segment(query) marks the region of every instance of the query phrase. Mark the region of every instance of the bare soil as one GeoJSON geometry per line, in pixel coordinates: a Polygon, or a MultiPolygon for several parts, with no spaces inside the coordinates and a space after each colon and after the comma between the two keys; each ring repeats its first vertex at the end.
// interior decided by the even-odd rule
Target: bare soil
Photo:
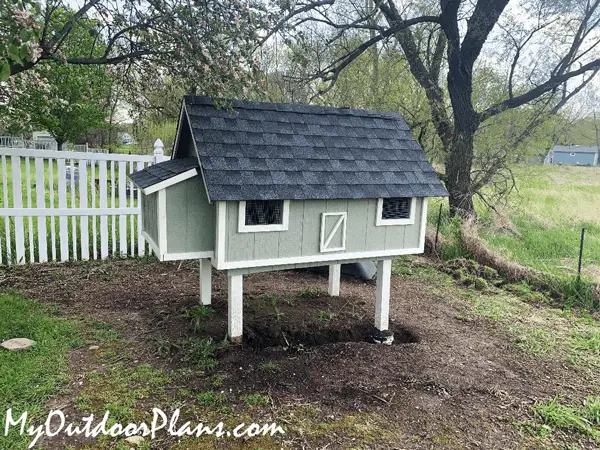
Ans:
{"type": "MultiPolygon", "coordinates": [[[[417,276],[396,276],[392,277],[391,327],[396,333],[396,345],[382,346],[367,342],[374,312],[375,284],[343,278],[340,298],[326,295],[327,277],[302,270],[251,275],[244,278],[244,312],[246,345],[221,347],[217,353],[218,367],[207,371],[195,370],[194,363],[184,356],[187,343],[209,337],[220,343],[226,336],[227,304],[227,280],[223,273],[213,272],[213,313],[196,331],[185,312],[198,305],[198,267],[196,263],[164,263],[126,260],[107,263],[85,263],[23,267],[0,271],[0,289],[13,288],[41,301],[58,304],[62,315],[93,318],[110,324],[120,332],[123,359],[112,362],[134,366],[144,363],[169,371],[187,369],[190,374],[176,388],[197,391],[209,389],[216,374],[224,380],[223,390],[233,402],[250,393],[262,393],[271,397],[272,404],[256,410],[256,416],[292,420],[289,433],[272,448],[457,448],[513,449],[541,447],[540,441],[515,426],[515,421],[528,419],[530,407],[537,400],[548,400],[560,393],[565,399],[585,397],[597,385],[556,361],[538,359],[515,350],[502,330],[486,320],[465,320],[463,313],[449,302],[453,293],[433,288],[417,276]],[[356,417],[368,426],[375,416],[391,434],[369,436],[334,427],[340,417],[356,417]],[[290,419],[289,412],[302,405],[313,405],[315,413],[308,421],[290,419]],[[277,365],[277,371],[269,374],[259,368],[266,363],[277,365]],[[328,433],[311,433],[310,427],[326,424],[328,433]],[[165,350],[165,342],[174,344],[165,350]]],[[[86,346],[72,351],[70,393],[53,402],[78,415],[74,403],[89,371],[106,370],[106,361],[100,362],[86,346]]],[[[251,443],[234,445],[229,441],[210,441],[210,445],[193,448],[256,448],[251,443]]],[[[166,438],[153,448],[170,448],[176,442],[166,438]]],[[[64,448],[66,441],[44,443],[47,448],[64,448]]],[[[584,448],[596,448],[582,436],[577,444],[584,448]]],[[[140,407],[153,408],[152,393],[140,407]]],[[[82,441],[70,440],[68,444],[82,445],[82,441]]]]}

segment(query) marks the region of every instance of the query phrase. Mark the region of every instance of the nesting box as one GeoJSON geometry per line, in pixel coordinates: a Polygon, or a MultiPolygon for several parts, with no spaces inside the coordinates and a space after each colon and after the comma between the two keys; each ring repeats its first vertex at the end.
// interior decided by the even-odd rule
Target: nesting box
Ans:
{"type": "Polygon", "coordinates": [[[200,97],[184,97],[172,159],[132,174],[131,178],[142,192],[142,214],[143,234],[160,260],[200,259],[203,303],[210,303],[210,266],[227,272],[229,278],[230,340],[240,340],[242,332],[242,276],[248,273],[326,265],[330,266],[329,293],[339,294],[340,263],[378,260],[378,276],[376,329],[387,330],[387,307],[392,259],[401,255],[423,253],[428,197],[447,196],[446,191],[400,114],[314,106],[236,101],[217,107],[211,99],[200,97]]]}

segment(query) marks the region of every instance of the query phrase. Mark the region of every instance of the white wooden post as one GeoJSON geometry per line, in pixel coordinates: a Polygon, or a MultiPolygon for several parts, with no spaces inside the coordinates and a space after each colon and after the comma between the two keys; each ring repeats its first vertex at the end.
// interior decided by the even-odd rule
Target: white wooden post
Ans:
{"type": "Polygon", "coordinates": [[[200,259],[199,263],[200,265],[200,297],[202,305],[211,305],[211,263],[210,259],[200,259]]]}
{"type": "Polygon", "coordinates": [[[238,344],[242,343],[243,327],[243,276],[240,274],[228,274],[228,338],[231,343],[238,344]]]}
{"type": "Polygon", "coordinates": [[[379,260],[377,264],[376,301],[375,320],[375,328],[381,331],[385,331],[388,330],[389,324],[389,304],[390,290],[391,270],[392,260],[379,260]]]}
{"type": "Polygon", "coordinates": [[[156,164],[162,162],[164,159],[164,145],[161,139],[157,139],[154,143],[154,150],[153,154],[154,158],[154,163],[156,164]]]}
{"type": "Polygon", "coordinates": [[[329,266],[329,275],[328,288],[328,292],[330,296],[340,296],[340,286],[341,268],[341,264],[334,264],[329,266]]]}

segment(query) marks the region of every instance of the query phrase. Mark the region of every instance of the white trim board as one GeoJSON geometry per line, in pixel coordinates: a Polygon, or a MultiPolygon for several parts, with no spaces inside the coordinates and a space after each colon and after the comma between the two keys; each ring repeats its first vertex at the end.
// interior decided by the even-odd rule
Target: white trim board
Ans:
{"type": "Polygon", "coordinates": [[[198,175],[198,171],[194,168],[165,180],[143,189],[142,188],[142,192],[147,195],[163,190],[168,187],[184,181],[198,175]]]}
{"type": "Polygon", "coordinates": [[[285,258],[278,258],[258,260],[234,261],[231,262],[217,261],[215,266],[217,270],[226,270],[259,267],[278,266],[292,264],[300,264],[318,262],[338,261],[342,263],[347,260],[382,259],[386,258],[389,259],[399,256],[423,253],[423,247],[418,248],[398,249],[361,252],[336,253],[285,258]]]}
{"type": "Polygon", "coordinates": [[[150,247],[153,251],[157,257],[158,259],[162,261],[162,255],[158,246],[154,241],[148,234],[147,232],[142,230],[141,233],[144,238],[148,243],[150,247]]]}
{"type": "Polygon", "coordinates": [[[163,188],[163,190],[158,191],[157,205],[158,219],[158,246],[161,251],[161,260],[163,255],[167,250],[167,223],[166,200],[166,192],[163,188]]]}
{"type": "Polygon", "coordinates": [[[383,204],[384,198],[377,198],[376,226],[389,226],[408,225],[412,225],[415,223],[416,207],[416,198],[412,196],[410,206],[410,217],[406,219],[382,219],[383,208],[383,204]]]}
{"type": "Polygon", "coordinates": [[[238,201],[239,204],[238,209],[238,232],[241,233],[267,232],[282,231],[287,231],[289,228],[289,214],[290,200],[283,200],[282,222],[281,224],[259,225],[246,225],[245,221],[246,209],[246,201],[238,201]]]}
{"type": "Polygon", "coordinates": [[[192,252],[170,253],[164,253],[161,261],[189,260],[190,259],[210,259],[214,257],[214,252],[210,251],[202,251],[198,252],[192,252]]]}
{"type": "Polygon", "coordinates": [[[419,245],[420,251],[419,253],[424,253],[425,247],[425,239],[427,224],[428,200],[427,196],[426,198],[422,198],[421,212],[420,235],[419,245]]]}
{"type": "Polygon", "coordinates": [[[217,267],[221,265],[225,262],[226,242],[226,217],[227,203],[224,201],[216,201],[216,222],[215,253],[215,258],[212,260],[213,266],[217,267]]]}

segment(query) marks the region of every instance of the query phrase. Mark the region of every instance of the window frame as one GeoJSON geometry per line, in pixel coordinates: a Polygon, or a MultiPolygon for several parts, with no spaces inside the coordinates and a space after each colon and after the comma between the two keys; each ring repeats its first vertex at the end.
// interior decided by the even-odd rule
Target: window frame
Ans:
{"type": "Polygon", "coordinates": [[[280,224],[258,225],[246,225],[245,221],[246,211],[246,201],[239,201],[238,214],[238,232],[241,233],[266,232],[281,231],[287,231],[289,228],[289,208],[290,200],[283,200],[282,223],[280,224]]]}
{"type": "Polygon", "coordinates": [[[411,197],[410,208],[410,217],[403,219],[385,219],[382,217],[383,213],[383,204],[384,198],[378,198],[377,201],[376,226],[389,226],[412,225],[415,223],[416,211],[416,197],[411,197]]]}

